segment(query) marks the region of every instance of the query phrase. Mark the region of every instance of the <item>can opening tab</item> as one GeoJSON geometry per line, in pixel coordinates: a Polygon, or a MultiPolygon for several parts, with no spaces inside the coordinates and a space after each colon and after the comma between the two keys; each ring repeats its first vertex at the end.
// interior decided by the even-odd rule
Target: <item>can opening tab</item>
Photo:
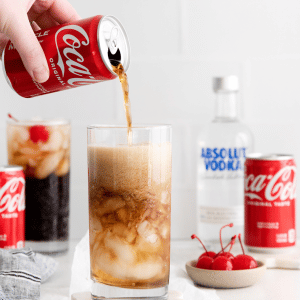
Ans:
{"type": "Polygon", "coordinates": [[[121,53],[118,47],[118,39],[119,31],[118,27],[114,26],[111,30],[109,39],[107,40],[108,50],[108,57],[112,65],[117,66],[121,61],[121,53]]]}

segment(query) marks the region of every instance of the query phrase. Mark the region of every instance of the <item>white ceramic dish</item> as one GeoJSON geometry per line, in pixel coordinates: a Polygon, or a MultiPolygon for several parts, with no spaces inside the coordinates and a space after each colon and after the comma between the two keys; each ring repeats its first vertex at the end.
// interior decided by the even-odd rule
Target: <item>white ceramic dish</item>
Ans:
{"type": "Polygon", "coordinates": [[[217,288],[240,288],[250,286],[254,284],[261,279],[264,274],[266,270],[266,264],[260,261],[257,261],[258,267],[253,269],[245,270],[227,271],[223,271],[209,270],[196,268],[197,260],[193,260],[186,263],[186,270],[191,279],[196,283],[203,286],[217,288]]]}

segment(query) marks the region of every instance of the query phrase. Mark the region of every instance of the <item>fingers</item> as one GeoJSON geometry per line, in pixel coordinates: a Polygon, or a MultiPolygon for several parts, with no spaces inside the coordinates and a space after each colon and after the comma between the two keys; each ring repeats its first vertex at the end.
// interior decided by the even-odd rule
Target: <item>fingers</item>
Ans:
{"type": "MultiPolygon", "coordinates": [[[[43,0],[45,1],[40,0],[36,0],[31,7],[28,12],[28,17],[31,22],[34,21],[35,21],[47,13],[49,9],[54,2],[56,0],[43,0]]],[[[52,21],[52,17],[51,17],[48,12],[47,19],[49,16],[52,21]]],[[[50,28],[52,26],[54,25],[50,24],[50,28]]],[[[41,25],[39,24],[38,24],[39,26],[41,25]]]]}
{"type": "Polygon", "coordinates": [[[26,8],[25,6],[27,12],[28,12],[35,1],[36,0],[28,0],[26,4],[26,8]]]}
{"type": "Polygon", "coordinates": [[[81,19],[77,12],[76,11],[70,3],[66,0],[55,0],[49,10],[50,13],[53,19],[60,23],[60,24],[67,23],[81,19]]]}
{"type": "Polygon", "coordinates": [[[30,21],[35,21],[41,29],[49,28],[57,25],[74,21],[78,20],[80,18],[76,11],[72,6],[67,0],[36,0],[28,12],[28,16],[30,21]]]}
{"type": "Polygon", "coordinates": [[[46,81],[49,77],[49,71],[47,61],[40,45],[34,34],[33,30],[47,28],[60,24],[66,23],[78,20],[81,18],[80,17],[70,3],[66,0],[29,0],[26,7],[19,7],[12,10],[11,17],[5,22],[4,37],[0,36],[0,55],[5,46],[7,39],[5,36],[11,40],[19,53],[26,69],[33,79],[41,83],[46,81]],[[32,30],[29,20],[35,22],[32,30]],[[28,10],[28,17],[26,13],[28,10]]]}
{"type": "Polygon", "coordinates": [[[59,23],[53,19],[49,12],[50,11],[47,11],[45,12],[37,18],[35,20],[36,24],[42,29],[44,29],[59,25],[59,23]]]}
{"type": "Polygon", "coordinates": [[[33,31],[37,31],[42,29],[37,25],[35,21],[34,20],[31,24],[33,31]]]}
{"type": "Polygon", "coordinates": [[[27,17],[26,11],[22,12],[23,13],[19,13],[17,18],[10,18],[6,28],[5,34],[9,37],[18,51],[25,67],[28,72],[34,80],[41,83],[46,81],[49,77],[49,71],[46,59],[40,44],[36,38],[34,33],[30,25],[29,21],[27,17]]]}

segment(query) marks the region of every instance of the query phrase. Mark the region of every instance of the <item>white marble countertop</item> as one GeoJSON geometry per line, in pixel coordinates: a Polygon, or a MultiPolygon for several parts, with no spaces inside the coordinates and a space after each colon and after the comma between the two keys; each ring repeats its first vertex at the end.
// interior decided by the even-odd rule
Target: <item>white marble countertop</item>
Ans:
{"type": "MultiPolygon", "coordinates": [[[[218,296],[223,300],[273,300],[300,300],[300,270],[267,269],[267,270],[263,278],[253,286],[245,288],[233,289],[217,289],[216,291],[218,296]]],[[[47,295],[52,293],[51,299],[66,299],[69,295],[69,289],[71,278],[71,269],[75,247],[79,241],[71,241],[69,251],[61,256],[56,256],[55,258],[59,263],[58,269],[52,277],[46,282],[41,285],[41,300],[47,300],[47,295]]],[[[193,241],[172,241],[171,246],[171,264],[177,265],[185,269],[185,263],[190,260],[196,259],[202,251],[193,241]]],[[[203,287],[198,287],[201,289],[208,289],[203,287]]],[[[186,300],[194,300],[192,299],[183,299],[186,300]]]]}

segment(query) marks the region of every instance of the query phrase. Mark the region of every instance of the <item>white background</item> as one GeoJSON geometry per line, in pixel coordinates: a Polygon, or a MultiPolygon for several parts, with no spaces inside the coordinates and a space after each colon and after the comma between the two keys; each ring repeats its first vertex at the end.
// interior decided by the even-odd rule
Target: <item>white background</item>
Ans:
{"type": "MultiPolygon", "coordinates": [[[[203,125],[212,119],[214,110],[214,97],[211,86],[212,76],[229,75],[234,74],[239,76],[241,83],[241,91],[239,97],[241,120],[250,126],[255,138],[255,151],[265,153],[269,152],[294,154],[297,163],[300,156],[300,88],[300,2],[296,0],[254,0],[250,1],[232,0],[206,0],[70,0],[79,13],[84,18],[99,14],[110,14],[118,18],[126,29],[131,45],[131,64],[128,71],[132,107],[133,123],[169,123],[173,125],[173,183],[172,206],[172,239],[187,238],[196,231],[195,177],[195,144],[197,133],[203,125]]],[[[21,98],[9,88],[1,71],[0,78],[0,164],[6,164],[7,157],[5,129],[8,111],[20,119],[36,116],[47,118],[62,117],[69,119],[72,124],[71,207],[71,238],[81,238],[86,231],[88,226],[88,208],[86,142],[86,126],[93,123],[111,124],[118,123],[125,123],[120,85],[117,80],[88,86],[31,99],[21,98]]]]}

